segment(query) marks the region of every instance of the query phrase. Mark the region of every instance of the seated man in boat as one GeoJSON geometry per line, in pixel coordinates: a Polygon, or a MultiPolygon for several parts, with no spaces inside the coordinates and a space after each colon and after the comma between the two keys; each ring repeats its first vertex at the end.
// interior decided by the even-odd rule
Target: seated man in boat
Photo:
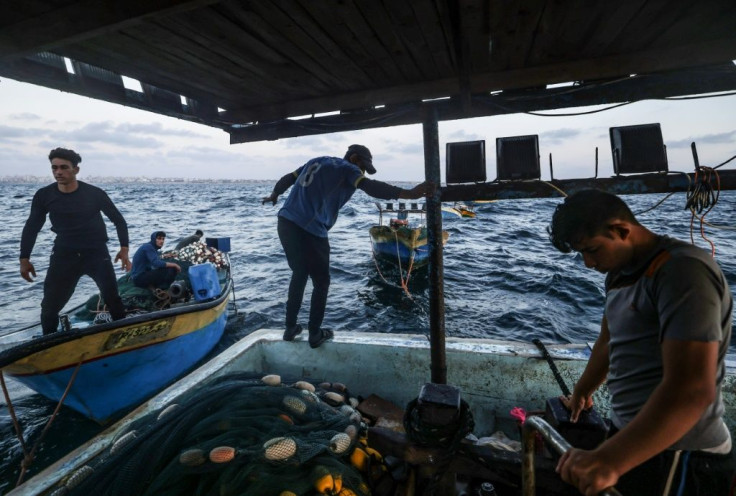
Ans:
{"type": "Polygon", "coordinates": [[[724,406],[721,391],[725,373],[724,359],[731,339],[733,300],[724,274],[708,252],[690,244],[651,232],[638,222],[626,204],[617,196],[597,190],[585,190],[568,197],[556,209],[548,229],[552,243],[562,252],[579,251],[586,266],[607,274],[605,282],[606,299],[600,334],[593,348],[591,357],[571,396],[562,400],[571,408],[571,419],[576,422],[582,409],[592,406],[592,393],[606,380],[611,397],[611,431],[606,441],[592,451],[572,449],[560,459],[557,469],[564,480],[575,485],[583,494],[592,495],[614,485],[623,495],[649,495],[678,494],[715,496],[729,494],[735,471],[730,433],[723,419],[724,406]]]}
{"type": "Polygon", "coordinates": [[[200,240],[203,235],[203,230],[197,229],[193,235],[184,238],[178,241],[175,247],[175,250],[179,250],[187,246],[200,240]]]}
{"type": "Polygon", "coordinates": [[[86,274],[95,281],[113,320],[125,318],[125,310],[118,292],[115,269],[106,244],[108,240],[106,228],[101,213],[105,214],[115,225],[121,248],[113,261],[120,261],[124,270],[130,270],[127,223],[108,196],[102,189],[77,180],[81,156],[71,149],[57,148],[50,151],[49,158],[55,182],[38,190],[33,197],[30,214],[22,230],[20,253],[20,273],[23,278],[31,283],[36,275],[30,256],[38,234],[45,222],[47,213],[51,222],[51,228],[56,234],[44,286],[44,295],[41,305],[41,320],[43,335],[51,334],[58,329],[59,313],[70,299],[81,276],[86,274]]]}
{"type": "Polygon", "coordinates": [[[372,197],[382,199],[419,199],[429,191],[429,184],[424,182],[411,189],[404,189],[387,183],[366,178],[364,173],[375,174],[376,170],[372,163],[372,154],[366,146],[356,144],[349,147],[343,158],[333,157],[320,157],[312,159],[295,171],[284,176],[277,182],[271,194],[263,199],[263,203],[270,202],[275,205],[277,198],[290,187],[294,186],[278,215],[278,233],[292,274],[287,298],[284,340],[291,341],[303,330],[297,322],[297,316],[301,306],[307,279],[311,278],[313,286],[308,326],[310,347],[315,348],[333,337],[332,330],[321,329],[330,281],[329,266],[330,245],[328,239],[328,232],[337,219],[339,210],[359,188],[372,197]]]}
{"type": "Polygon", "coordinates": [[[181,270],[180,266],[173,262],[168,262],[162,259],[159,253],[165,242],[166,233],[162,231],[156,231],[151,234],[151,240],[138,248],[133,258],[133,265],[130,277],[134,284],[139,287],[153,289],[168,289],[171,284],[181,270]]]}

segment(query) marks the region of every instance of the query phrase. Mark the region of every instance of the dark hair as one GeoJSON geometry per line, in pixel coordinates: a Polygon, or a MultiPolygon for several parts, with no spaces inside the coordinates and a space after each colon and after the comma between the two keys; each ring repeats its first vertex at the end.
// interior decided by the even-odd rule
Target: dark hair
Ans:
{"type": "Polygon", "coordinates": [[[155,232],[155,238],[162,237],[166,238],[166,233],[163,231],[159,231],[155,232]]]}
{"type": "Polygon", "coordinates": [[[60,148],[54,148],[49,154],[49,162],[55,158],[59,158],[70,161],[76,168],[82,160],[81,156],[74,151],[70,149],[60,148]]]}
{"type": "Polygon", "coordinates": [[[616,195],[598,190],[590,189],[577,192],[565,198],[564,202],[557,206],[547,229],[550,241],[559,250],[564,253],[568,253],[573,250],[572,244],[579,242],[582,238],[594,236],[606,230],[610,221],[616,219],[625,220],[639,226],[639,224],[627,204],[616,195]]]}
{"type": "Polygon", "coordinates": [[[203,236],[203,231],[199,229],[198,228],[195,232],[195,235],[200,236],[200,237],[203,236]]]}

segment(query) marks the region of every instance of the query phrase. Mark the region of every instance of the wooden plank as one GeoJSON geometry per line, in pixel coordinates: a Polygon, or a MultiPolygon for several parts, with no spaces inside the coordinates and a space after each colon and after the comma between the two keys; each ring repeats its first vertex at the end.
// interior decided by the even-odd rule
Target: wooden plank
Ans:
{"type": "Polygon", "coordinates": [[[443,30],[443,24],[440,20],[439,13],[435,7],[435,2],[429,2],[426,0],[409,0],[412,9],[419,29],[423,36],[427,47],[431,55],[440,77],[446,77],[456,74],[457,69],[453,61],[455,57],[454,48],[452,41],[447,39],[443,30]]]}
{"type": "MultiPolygon", "coordinates": [[[[462,0],[458,1],[438,0],[434,0],[434,4],[438,14],[439,27],[448,46],[448,55],[454,68],[458,66],[458,61],[456,60],[457,48],[457,38],[455,30],[456,28],[453,10],[455,4],[465,1],[472,2],[476,0],[462,0]]],[[[483,3],[489,3],[484,0],[478,0],[483,3]]]]}
{"type": "Polygon", "coordinates": [[[43,86],[100,100],[127,106],[145,111],[152,112],[222,129],[228,127],[215,117],[206,119],[201,115],[181,111],[177,112],[157,106],[150,105],[143,94],[132,90],[126,90],[122,93],[117,91],[110,92],[98,87],[89,87],[82,84],[78,77],[67,75],[63,77],[55,77],[49,74],[40,77],[37,69],[29,66],[33,64],[26,59],[9,62],[9,68],[0,64],[0,71],[6,76],[19,81],[24,81],[33,84],[43,84],[43,86]]]}
{"type": "Polygon", "coordinates": [[[416,19],[410,5],[404,0],[390,0],[384,3],[392,24],[397,27],[396,31],[402,42],[407,48],[420,71],[420,78],[414,81],[425,80],[431,80],[439,77],[438,71],[422,33],[416,23],[416,19]]]}
{"type": "Polygon", "coordinates": [[[508,67],[512,56],[512,51],[514,47],[514,41],[521,17],[517,15],[521,0],[508,0],[506,1],[497,1],[489,2],[489,7],[488,18],[491,40],[491,62],[493,70],[503,70],[508,67]]]}
{"type": "MultiPolygon", "coordinates": [[[[351,88],[359,87],[361,83],[367,77],[360,66],[353,61],[351,57],[339,43],[335,40],[331,36],[313,16],[300,0],[280,0],[269,2],[255,2],[250,6],[256,10],[272,7],[281,11],[293,24],[301,28],[307,38],[311,39],[311,43],[300,45],[315,60],[320,60],[326,67],[327,78],[333,79],[333,84],[337,87],[342,83],[349,81],[346,87],[351,88]]],[[[264,14],[265,19],[271,19],[271,14],[264,14]]]]}
{"type": "Polygon", "coordinates": [[[281,94],[286,98],[297,89],[300,95],[314,96],[328,91],[328,86],[318,79],[310,77],[309,73],[297,66],[262,41],[217,12],[211,10],[207,12],[200,11],[191,16],[177,16],[175,20],[158,21],[161,25],[166,26],[170,31],[185,35],[198,42],[201,46],[203,53],[200,57],[210,60],[219,67],[224,69],[219,60],[229,61],[234,66],[231,70],[241,77],[271,90],[274,95],[281,94]],[[202,21],[213,28],[205,31],[197,29],[202,21]]]}
{"type": "MultiPolygon", "coordinates": [[[[604,57],[588,60],[579,60],[558,64],[473,75],[470,82],[472,94],[482,94],[495,90],[544,86],[551,83],[621,77],[630,74],[662,71],[719,63],[736,59],[736,32],[734,38],[708,44],[697,44],[686,47],[679,47],[673,52],[662,50],[641,52],[636,56],[625,55],[604,57]]],[[[450,95],[460,95],[459,81],[454,77],[373,90],[352,92],[290,102],[284,106],[264,105],[233,113],[232,119],[237,120],[240,115],[246,120],[269,120],[272,116],[285,115],[299,115],[348,108],[358,108],[372,103],[395,104],[450,95]]]]}
{"type": "Polygon", "coordinates": [[[471,84],[474,93],[512,88],[536,87],[548,84],[593,79],[613,78],[633,74],[643,74],[720,63],[736,59],[736,32],[732,38],[686,45],[669,49],[646,50],[631,54],[612,55],[589,59],[581,59],[561,63],[474,75],[471,84]]]}
{"type": "Polygon", "coordinates": [[[151,46],[144,42],[138,42],[135,38],[125,37],[125,40],[119,40],[123,35],[108,36],[105,44],[75,45],[67,48],[65,54],[71,58],[89,63],[156,86],[178,92],[186,96],[207,101],[211,101],[224,108],[228,108],[224,96],[231,92],[243,91],[243,85],[238,86],[238,79],[232,80],[232,89],[221,85],[221,78],[213,74],[208,78],[194,66],[189,67],[190,79],[178,79],[172,70],[181,66],[181,59],[165,53],[159,57],[136,58],[135,54],[151,50],[151,46]],[[133,54],[128,55],[122,50],[132,50],[133,54]],[[130,64],[129,59],[136,62],[130,64]]]}
{"type": "Polygon", "coordinates": [[[401,74],[403,83],[418,80],[420,72],[417,65],[399,36],[400,26],[394,26],[383,3],[375,0],[354,0],[357,6],[363,14],[367,22],[370,26],[391,57],[396,68],[397,72],[401,74]]]}
{"type": "MultiPolygon", "coordinates": [[[[616,194],[641,194],[673,192],[685,192],[693,184],[694,174],[684,172],[680,174],[638,174],[603,178],[573,179],[546,181],[511,181],[499,183],[487,183],[468,185],[452,185],[441,188],[441,201],[503,200],[507,199],[560,197],[559,189],[569,194],[584,189],[598,189],[616,194]],[[552,183],[556,188],[550,187],[552,183]]],[[[736,170],[719,170],[720,190],[736,190],[736,170]]]]}
{"type": "Polygon", "coordinates": [[[467,38],[470,69],[472,73],[485,72],[491,70],[492,53],[490,19],[490,2],[479,0],[464,0],[459,2],[460,6],[461,26],[463,36],[467,38]]]}
{"type": "Polygon", "coordinates": [[[341,2],[331,2],[304,0],[300,3],[309,15],[319,26],[324,39],[329,40],[332,46],[330,51],[339,54],[340,59],[331,59],[334,63],[330,72],[337,75],[343,70],[341,60],[349,60],[353,66],[357,67],[362,77],[363,83],[357,87],[367,87],[369,81],[379,85],[381,81],[392,77],[387,71],[373,60],[371,52],[355,34],[351,28],[351,24],[364,22],[360,19],[347,17],[350,13],[341,2]]]}
{"type": "MultiPolygon", "coordinates": [[[[569,90],[546,90],[530,94],[531,98],[521,99],[514,95],[475,95],[472,108],[467,110],[451,101],[439,101],[432,104],[438,111],[440,121],[574,107],[580,107],[604,103],[609,104],[652,98],[661,98],[691,94],[736,90],[736,72],[730,62],[726,65],[699,68],[684,72],[657,74],[636,79],[627,78],[603,85],[592,84],[575,89],[574,95],[570,95],[569,90]]],[[[331,132],[421,123],[425,116],[424,110],[427,104],[416,103],[389,106],[371,111],[349,113],[303,121],[288,121],[232,131],[231,142],[258,141],[331,132]]],[[[267,114],[271,111],[264,106],[261,110],[267,114]]],[[[425,88],[416,88],[418,92],[425,88]]],[[[232,118],[227,114],[224,118],[232,118]]]]}
{"type": "Polygon", "coordinates": [[[657,38],[674,24],[683,13],[686,2],[673,2],[669,0],[648,0],[626,26],[625,30],[614,41],[618,53],[634,52],[643,47],[659,48],[663,46],[657,43],[657,38]]]}
{"type": "Polygon", "coordinates": [[[367,57],[364,61],[356,61],[367,72],[374,74],[375,81],[379,86],[399,84],[404,81],[401,70],[382,42],[378,34],[373,28],[374,23],[370,23],[366,18],[364,11],[358,7],[354,1],[338,2],[338,8],[334,11],[339,17],[346,20],[346,27],[353,33],[356,40],[364,47],[367,57]]]}
{"type": "Polygon", "coordinates": [[[590,4],[590,0],[569,0],[565,2],[551,2],[547,3],[540,21],[528,61],[529,65],[539,65],[564,60],[571,60],[579,57],[579,49],[586,38],[590,36],[594,20],[586,7],[590,4]]]}
{"type": "Polygon", "coordinates": [[[510,49],[510,55],[508,59],[508,68],[515,69],[527,66],[533,44],[534,45],[540,20],[544,12],[546,0],[525,0],[521,4],[516,14],[519,18],[513,40],[510,49]]]}
{"type": "Polygon", "coordinates": [[[693,30],[699,31],[711,39],[716,39],[730,36],[736,27],[734,23],[736,16],[736,2],[724,2],[713,4],[704,4],[697,2],[689,3],[680,21],[670,26],[657,40],[657,44],[663,46],[680,44],[691,36],[693,30]]]}
{"type": "Polygon", "coordinates": [[[47,11],[40,15],[17,22],[10,26],[6,25],[0,29],[0,58],[18,56],[59,47],[113,32],[157,16],[165,16],[188,10],[202,8],[219,0],[127,0],[123,2],[108,2],[96,0],[81,0],[70,5],[57,9],[47,11]]]}
{"type": "Polygon", "coordinates": [[[267,87],[250,78],[247,71],[230,60],[208,51],[185,38],[172,43],[172,32],[168,31],[165,25],[146,24],[126,31],[126,41],[115,51],[126,50],[125,63],[136,66],[144,62],[135,56],[135,52],[128,53],[126,45],[135,43],[148,52],[147,60],[156,59],[149,70],[156,74],[165,73],[180,74],[183,68],[193,76],[191,82],[184,81],[177,86],[175,91],[181,92],[180,87],[195,81],[202,87],[210,85],[219,86],[218,92],[238,96],[235,101],[243,100],[261,101],[265,98],[278,98],[277,90],[267,87]]]}
{"type": "Polygon", "coordinates": [[[302,28],[280,10],[270,7],[270,2],[255,2],[252,9],[240,3],[226,2],[217,6],[216,10],[237,23],[277,51],[292,64],[303,69],[315,82],[319,82],[326,86],[348,88],[342,79],[330,78],[327,72],[328,66],[325,62],[327,55],[302,28]],[[269,9],[267,15],[257,11],[259,7],[263,9],[269,9]]]}
{"type": "Polygon", "coordinates": [[[618,39],[636,13],[640,11],[642,5],[647,0],[629,0],[625,2],[608,2],[606,8],[600,8],[596,5],[584,7],[584,11],[590,20],[591,30],[587,39],[579,46],[580,54],[586,58],[596,56],[613,54],[616,50],[613,44],[614,40],[618,39]]]}

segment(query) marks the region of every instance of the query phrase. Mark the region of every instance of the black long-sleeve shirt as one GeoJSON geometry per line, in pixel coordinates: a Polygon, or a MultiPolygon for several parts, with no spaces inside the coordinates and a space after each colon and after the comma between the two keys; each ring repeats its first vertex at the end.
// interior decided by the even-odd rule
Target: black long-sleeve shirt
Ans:
{"type": "Polygon", "coordinates": [[[57,234],[53,246],[60,249],[83,250],[104,248],[108,238],[105,223],[100,213],[104,213],[115,225],[121,247],[129,247],[127,223],[106,193],[99,188],[78,180],[78,188],[72,193],[62,193],[55,182],[38,190],[32,199],[31,210],[22,232],[20,250],[20,258],[30,258],[38,233],[45,223],[47,213],[51,222],[51,231],[57,234]]]}

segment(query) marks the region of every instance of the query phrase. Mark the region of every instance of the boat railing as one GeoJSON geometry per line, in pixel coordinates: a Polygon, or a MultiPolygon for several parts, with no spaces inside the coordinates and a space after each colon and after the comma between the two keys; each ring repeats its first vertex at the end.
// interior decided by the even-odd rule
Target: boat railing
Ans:
{"type": "Polygon", "coordinates": [[[386,203],[385,208],[378,202],[374,202],[379,211],[379,224],[382,224],[382,218],[384,213],[396,213],[399,218],[405,220],[409,214],[415,214],[426,215],[427,211],[426,208],[426,204],[422,204],[414,202],[407,204],[403,202],[399,202],[395,209],[394,203],[386,203]]]}
{"type": "MultiPolygon", "coordinates": [[[[537,416],[529,416],[525,421],[522,428],[522,496],[534,496],[536,491],[535,482],[534,460],[535,456],[536,434],[538,432],[544,440],[558,455],[562,455],[572,448],[565,438],[543,419],[537,416]]],[[[622,496],[620,492],[612,487],[600,492],[598,496],[622,496]]]]}

